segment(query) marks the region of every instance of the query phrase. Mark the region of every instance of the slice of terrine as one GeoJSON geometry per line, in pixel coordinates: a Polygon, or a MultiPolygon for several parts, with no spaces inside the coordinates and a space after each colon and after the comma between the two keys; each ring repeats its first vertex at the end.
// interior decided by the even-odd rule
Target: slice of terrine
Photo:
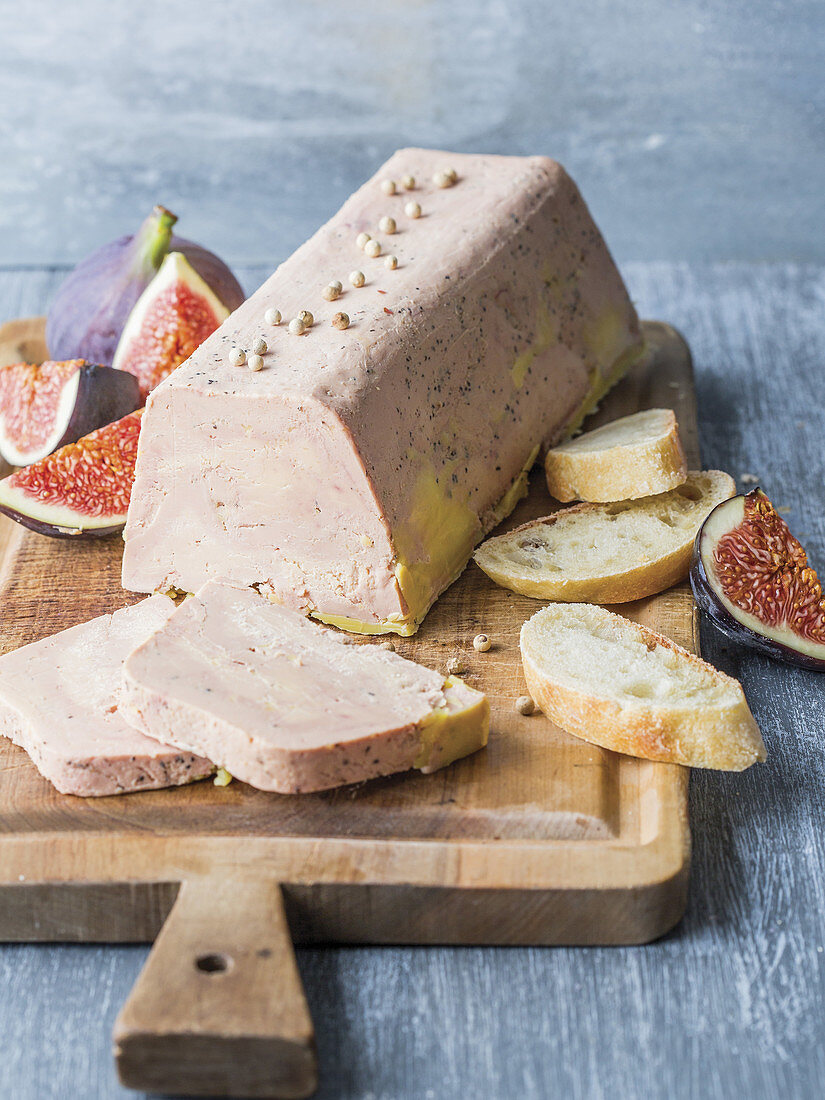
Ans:
{"type": "Polygon", "coordinates": [[[192,751],[209,757],[237,777],[262,790],[289,793],[317,791],[416,768],[429,773],[486,745],[489,728],[489,705],[485,696],[454,677],[445,677],[374,644],[355,644],[345,635],[314,623],[299,613],[268,601],[251,590],[210,581],[198,594],[187,599],[162,627],[125,660],[120,709],[132,724],[160,741],[171,736],[192,751]]]}
{"type": "Polygon", "coordinates": [[[408,148],[399,152],[151,395],[145,413],[126,531],[122,581],[128,590],[195,590],[210,578],[257,586],[329,623],[362,632],[412,634],[435,599],[462,572],[476,543],[507,514],[525,491],[526,475],[541,448],[565,438],[643,350],[638,319],[611,256],[575,185],[560,165],[546,158],[460,155],[408,148]],[[306,310],[315,322],[300,336],[287,324],[306,310]],[[340,311],[351,321],[343,330],[332,322],[340,311]],[[268,348],[257,368],[256,340],[268,348]],[[408,174],[418,181],[410,191],[400,183],[408,174]],[[432,178],[448,165],[456,175],[432,178]],[[271,324],[276,309],[284,320],[271,324]]]}
{"type": "Polygon", "coordinates": [[[154,597],[63,631],[0,657],[0,732],[27,752],[38,769],[61,793],[83,796],[101,796],[174,786],[194,781],[215,771],[210,761],[142,734],[123,720],[118,707],[123,662],[127,654],[165,623],[174,610],[174,603],[164,595],[154,597]]]}

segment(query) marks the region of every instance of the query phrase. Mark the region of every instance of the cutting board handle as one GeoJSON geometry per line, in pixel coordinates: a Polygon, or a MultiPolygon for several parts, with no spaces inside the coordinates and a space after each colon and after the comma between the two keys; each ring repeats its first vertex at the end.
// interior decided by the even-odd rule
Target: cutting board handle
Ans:
{"type": "Polygon", "coordinates": [[[133,1089],[190,1096],[236,1096],[262,1098],[304,1098],[317,1088],[317,1067],[313,1027],[296,964],[279,885],[271,881],[223,873],[186,880],[114,1027],[115,1056],[121,1083],[133,1089]]]}

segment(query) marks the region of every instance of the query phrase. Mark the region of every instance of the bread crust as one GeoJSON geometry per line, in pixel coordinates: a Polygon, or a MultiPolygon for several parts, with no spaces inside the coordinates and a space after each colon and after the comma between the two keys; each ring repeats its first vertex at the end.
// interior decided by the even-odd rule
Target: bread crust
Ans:
{"type": "Polygon", "coordinates": [[[663,432],[658,438],[624,442],[599,450],[576,451],[569,444],[549,450],[544,461],[548,488],[552,496],[564,504],[574,500],[599,503],[636,499],[670,490],[683,483],[687,476],[687,462],[679,434],[675,413],[671,410],[660,410],[667,414],[663,432]]]}
{"type": "MultiPolygon", "coordinates": [[[[682,544],[670,552],[619,571],[584,577],[571,577],[548,570],[536,576],[506,568],[506,562],[501,562],[485,551],[486,544],[482,544],[474,554],[475,561],[495,583],[529,597],[564,602],[608,603],[612,604],[629,602],[661,592],[686,578],[689,571],[695,536],[703,520],[716,504],[735,494],[735,482],[721,471],[707,471],[718,481],[719,491],[709,498],[706,512],[697,516],[696,527],[687,533],[682,544]]],[[[504,535],[492,539],[511,540],[541,526],[551,525],[563,517],[595,515],[601,513],[603,505],[586,502],[562,510],[550,516],[527,522],[504,535]]]]}
{"type": "Polygon", "coordinates": [[[559,682],[540,668],[538,658],[525,643],[523,628],[521,649],[524,674],[532,698],[545,715],[564,730],[590,743],[635,757],[687,766],[739,772],[767,756],[762,736],[738,682],[656,632],[628,620],[622,620],[625,631],[637,633],[646,643],[663,646],[678,656],[679,660],[701,666],[719,681],[736,684],[740,695],[734,705],[673,706],[665,707],[644,701],[629,703],[611,697],[608,690],[598,696],[559,682]]]}

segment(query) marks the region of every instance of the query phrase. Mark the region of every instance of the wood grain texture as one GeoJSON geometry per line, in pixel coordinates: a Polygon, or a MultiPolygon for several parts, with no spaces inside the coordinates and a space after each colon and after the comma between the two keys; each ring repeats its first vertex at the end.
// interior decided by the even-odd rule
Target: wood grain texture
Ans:
{"type": "MultiPolygon", "coordinates": [[[[513,702],[524,690],[518,642],[519,627],[541,603],[497,587],[472,564],[435,606],[416,637],[395,641],[398,652],[444,672],[451,656],[464,661],[466,682],[485,691],[492,702],[492,734],[488,748],[431,777],[416,773],[317,795],[273,796],[236,783],[226,790],[205,782],[178,789],[102,799],[69,798],[56,793],[14,745],[0,744],[0,886],[14,893],[21,871],[30,890],[50,884],[55,907],[40,928],[55,931],[60,904],[54,884],[172,883],[202,874],[206,866],[219,875],[240,866],[286,885],[297,937],[376,942],[631,942],[653,939],[677,922],[684,906],[689,845],[685,771],[617,755],[567,736],[541,715],[519,716],[513,702]],[[489,653],[475,653],[471,639],[482,629],[494,640],[489,653]]],[[[121,539],[53,541],[26,531],[11,535],[2,569],[0,652],[14,648],[137,599],[119,587],[121,539]]],[[[605,401],[597,420],[667,402],[677,406],[691,460],[696,463],[696,427],[689,354],[675,331],[653,323],[646,325],[651,354],[605,401]]],[[[694,648],[692,600],[685,586],[629,607],[629,613],[694,648]]],[[[552,505],[538,468],[529,494],[508,522],[511,526],[545,513],[552,505]]],[[[20,906],[12,904],[0,919],[0,937],[25,940],[37,935],[20,906]]],[[[92,918],[90,925],[65,929],[70,940],[113,935],[92,918]]],[[[74,890],[65,914],[80,914],[74,890]]],[[[148,927],[146,914],[136,913],[136,925],[148,927]]]]}
{"type": "Polygon", "coordinates": [[[46,317],[41,315],[32,317],[17,318],[4,322],[0,331],[0,364],[4,365],[18,362],[33,363],[43,362],[48,356],[45,334],[46,317]]]}
{"type": "Polygon", "coordinates": [[[115,1055],[121,1082],[131,1088],[198,1096],[276,1097],[295,1100],[311,1095],[318,1085],[313,1028],[296,965],[279,888],[269,879],[244,878],[239,872],[186,879],[136,984],[117,1019],[114,1030],[115,1055]]]}
{"type": "MultiPolygon", "coordinates": [[[[434,776],[404,776],[317,796],[273,797],[236,782],[229,792],[210,783],[123,798],[85,800],[58,795],[14,745],[0,745],[0,936],[12,940],[64,934],[69,940],[111,939],[117,926],[129,940],[153,926],[158,900],[182,883],[142,974],[115,1024],[115,1056],[124,1085],[187,1095],[305,1097],[317,1086],[312,1026],[297,973],[279,883],[285,883],[294,935],[301,940],[438,943],[640,942],[659,936],[681,917],[686,896],[689,844],[684,770],[621,757],[569,737],[540,715],[525,719],[513,707],[523,686],[517,632],[537,603],[499,588],[472,565],[435,607],[416,637],[395,642],[398,651],[444,671],[450,655],[466,662],[465,678],[487,692],[492,706],[492,739],[489,748],[434,776]],[[495,642],[489,653],[475,653],[471,640],[482,628],[495,642]],[[133,918],[111,923],[111,910],[119,902],[129,902],[133,918]],[[105,897],[105,911],[83,897],[88,884],[95,902],[105,897]]],[[[57,541],[16,529],[7,532],[0,572],[0,653],[135,600],[119,586],[121,539],[57,541]]],[[[647,324],[650,355],[604,404],[602,420],[675,397],[695,459],[695,410],[689,353],[676,332],[661,324],[647,324]]],[[[695,646],[692,599],[684,586],[631,608],[634,615],[695,646]]],[[[0,328],[0,360],[38,359],[42,319],[0,328]]],[[[540,469],[510,525],[544,513],[551,505],[540,469]]]]}
{"type": "MultiPolygon", "coordinates": [[[[460,1100],[517,1096],[526,1100],[562,1095],[578,1100],[629,1098],[724,1100],[744,1094],[756,1100],[807,1100],[820,1094],[825,1070],[825,820],[825,696],[821,676],[771,663],[703,628],[703,654],[743,682],[771,753],[768,763],[739,776],[693,772],[690,789],[693,848],[689,903],[685,918],[670,935],[644,947],[576,948],[392,947],[334,946],[298,948],[297,959],[317,1034],[321,1071],[318,1100],[460,1100]]],[[[667,317],[688,335],[695,357],[703,458],[708,466],[758,474],[819,566],[825,565],[825,514],[822,509],[822,365],[825,361],[825,267],[631,264],[623,271],[644,314],[667,317]]],[[[135,1096],[117,1084],[109,1041],[114,1018],[140,971],[148,949],[138,946],[21,944],[0,947],[0,1089],[17,1100],[116,1100],[135,1096]]],[[[38,271],[0,273],[0,310],[8,317],[38,312],[46,305],[60,273],[38,271]]],[[[240,272],[250,291],[269,273],[269,265],[240,272]]],[[[156,923],[178,889],[169,885],[155,899],[156,923]]],[[[94,901],[115,918],[124,905],[103,893],[94,901]]]]}

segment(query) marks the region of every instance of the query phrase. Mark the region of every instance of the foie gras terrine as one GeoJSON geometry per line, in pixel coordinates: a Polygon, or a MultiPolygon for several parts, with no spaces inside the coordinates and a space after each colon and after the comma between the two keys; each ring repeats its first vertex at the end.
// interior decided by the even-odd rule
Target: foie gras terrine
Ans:
{"type": "Polygon", "coordinates": [[[161,740],[173,735],[176,741],[222,765],[233,775],[262,790],[293,794],[321,790],[416,768],[429,773],[487,744],[490,707],[485,696],[455,677],[445,677],[374,644],[362,644],[258,595],[254,590],[209,581],[200,592],[184,601],[169,619],[125,661],[120,708],[132,724],[161,740]]]}
{"type": "Polygon", "coordinates": [[[215,770],[210,761],[142,734],[125,721],[118,708],[123,662],[127,654],[165,623],[175,607],[166,596],[154,596],[135,605],[99,617],[20,648],[0,657],[0,732],[27,752],[38,769],[61,793],[85,796],[101,796],[180,785],[203,777],[215,770]]]}
{"type": "Polygon", "coordinates": [[[134,591],[197,590],[208,578],[255,586],[322,620],[358,632],[412,634],[438,595],[462,572],[476,543],[506,515],[526,490],[526,476],[540,449],[566,437],[643,351],[638,319],[610,254],[576,187],[560,165],[544,157],[465,156],[410,148],[399,152],[148,398],[125,537],[123,585],[134,591]],[[306,309],[315,320],[302,336],[290,332],[288,322],[306,309]],[[453,186],[436,186],[432,176],[447,163],[457,171],[453,186]],[[257,339],[267,343],[260,371],[248,366],[257,339]],[[419,181],[413,190],[381,186],[409,174],[419,181]],[[336,281],[344,285],[339,298],[327,301],[323,289],[336,281]],[[352,322],[343,331],[330,321],[341,310],[352,322]],[[281,325],[267,323],[268,309],[282,313],[281,325]],[[349,280],[354,269],[366,277],[362,287],[349,280]],[[238,350],[246,351],[246,365],[233,365],[238,350]]]}

